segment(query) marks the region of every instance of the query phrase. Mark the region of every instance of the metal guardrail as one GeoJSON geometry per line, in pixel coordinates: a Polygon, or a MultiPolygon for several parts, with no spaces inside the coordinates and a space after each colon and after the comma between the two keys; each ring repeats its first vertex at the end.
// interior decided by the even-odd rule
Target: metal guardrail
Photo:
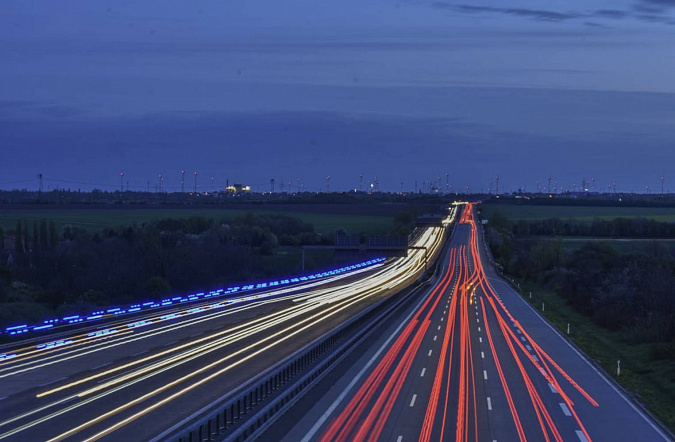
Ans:
{"type": "MultiPolygon", "coordinates": [[[[439,277],[436,270],[433,276],[404,291],[402,295],[387,297],[368,307],[332,331],[295,352],[273,366],[265,370],[241,386],[156,437],[151,441],[170,440],[181,442],[198,442],[218,440],[235,441],[243,441],[262,432],[324,376],[383,321],[415,293],[429,285],[432,278],[439,277]]],[[[445,248],[449,234],[453,229],[444,233],[445,248]]]]}
{"type": "Polygon", "coordinates": [[[235,390],[196,414],[207,413],[206,416],[189,425],[185,421],[166,431],[153,440],[176,440],[180,442],[199,442],[216,440],[243,441],[263,431],[324,376],[374,329],[411,296],[428,285],[431,279],[431,278],[406,291],[404,295],[387,297],[367,308],[329,333],[309,344],[258,375],[236,390],[235,390]]]}
{"type": "Polygon", "coordinates": [[[259,375],[220,401],[220,405],[213,405],[211,413],[184,429],[177,428],[168,430],[153,440],[176,440],[180,442],[199,442],[216,440],[243,441],[267,427],[277,416],[281,414],[325,374],[390,314],[416,291],[427,285],[421,284],[407,292],[405,296],[388,297],[369,307],[331,332],[306,346],[259,375]],[[297,378],[291,386],[287,384],[297,378]]]}

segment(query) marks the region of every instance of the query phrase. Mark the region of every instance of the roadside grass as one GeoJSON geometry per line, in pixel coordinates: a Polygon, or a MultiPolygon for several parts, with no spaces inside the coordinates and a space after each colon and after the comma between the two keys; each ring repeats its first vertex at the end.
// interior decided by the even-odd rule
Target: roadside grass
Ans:
{"type": "Polygon", "coordinates": [[[636,344],[628,341],[620,333],[609,331],[593,323],[591,319],[577,312],[562,298],[555,293],[530,282],[520,281],[523,298],[541,313],[542,302],[545,306],[543,314],[562,334],[566,336],[567,324],[570,323],[570,333],[568,337],[606,372],[612,378],[624,387],[632,396],[660,419],[671,431],[675,431],[675,361],[672,357],[655,358],[656,344],[636,344]],[[621,374],[617,376],[617,360],[621,360],[621,374]],[[532,299],[528,296],[532,291],[532,299]]]}
{"type": "Polygon", "coordinates": [[[16,225],[17,220],[26,221],[30,224],[34,221],[38,222],[43,219],[54,221],[59,231],[66,225],[70,225],[82,228],[92,233],[107,227],[127,226],[134,223],[141,225],[146,222],[169,218],[182,219],[198,216],[216,219],[230,218],[245,215],[248,211],[257,214],[277,214],[291,216],[313,225],[316,232],[326,235],[332,235],[336,229],[344,228],[351,234],[386,234],[393,226],[393,217],[372,215],[336,214],[328,214],[286,211],[271,211],[263,209],[242,210],[214,209],[170,209],[99,209],[86,209],[65,210],[53,209],[15,210],[7,210],[0,212],[0,225],[7,231],[13,231],[16,225]]]}
{"type": "Polygon", "coordinates": [[[664,222],[675,222],[675,208],[653,207],[605,207],[583,206],[556,206],[513,204],[491,204],[487,202],[482,205],[483,217],[487,220],[494,212],[499,211],[512,221],[525,220],[536,220],[558,218],[563,220],[590,221],[598,219],[612,220],[619,217],[632,218],[639,217],[664,222]]]}

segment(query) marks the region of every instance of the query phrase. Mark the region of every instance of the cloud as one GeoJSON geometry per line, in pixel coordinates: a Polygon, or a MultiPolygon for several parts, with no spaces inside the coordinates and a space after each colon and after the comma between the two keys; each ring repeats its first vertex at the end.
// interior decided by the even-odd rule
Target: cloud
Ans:
{"type": "Polygon", "coordinates": [[[515,8],[507,8],[487,7],[468,5],[454,5],[443,2],[433,2],[432,6],[439,9],[453,9],[459,12],[466,13],[494,13],[518,16],[529,18],[542,21],[551,21],[556,22],[580,18],[582,16],[574,12],[563,13],[554,11],[537,9],[515,8]]]}
{"type": "Polygon", "coordinates": [[[436,9],[476,15],[482,14],[503,15],[515,16],[542,22],[551,22],[556,23],[577,21],[591,27],[600,27],[604,25],[592,19],[619,20],[629,18],[652,23],[675,24],[675,20],[671,17],[662,13],[671,8],[675,8],[675,0],[638,0],[642,3],[635,5],[632,11],[613,9],[601,9],[582,12],[578,11],[568,11],[564,12],[544,9],[514,8],[504,7],[480,6],[465,4],[459,4],[443,1],[433,1],[425,4],[436,9]]]}
{"type": "Polygon", "coordinates": [[[601,10],[597,10],[592,12],[592,16],[600,18],[618,19],[622,19],[630,16],[630,13],[628,11],[608,9],[603,9],[601,10]]]}
{"type": "Polygon", "coordinates": [[[670,8],[675,8],[675,0],[641,0],[637,7],[642,7],[647,8],[653,10],[663,11],[670,8]]]}

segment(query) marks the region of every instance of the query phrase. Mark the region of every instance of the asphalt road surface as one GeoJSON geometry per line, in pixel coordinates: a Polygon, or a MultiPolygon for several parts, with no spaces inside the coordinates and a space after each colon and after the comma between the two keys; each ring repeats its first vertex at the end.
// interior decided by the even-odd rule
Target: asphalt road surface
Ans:
{"type": "Polygon", "coordinates": [[[375,334],[321,384],[314,389],[261,438],[269,440],[304,441],[343,441],[384,440],[397,442],[439,440],[519,441],[530,440],[563,441],[670,441],[668,436],[593,365],[532,309],[489,265],[473,209],[470,205],[456,227],[447,253],[441,261],[443,268],[434,286],[375,334]]]}
{"type": "MultiPolygon", "coordinates": [[[[128,323],[119,322],[97,331],[88,330],[41,343],[20,343],[2,353],[17,355],[0,361],[0,440],[30,441],[45,440],[148,440],[198,410],[219,399],[262,371],[340,324],[360,310],[412,283],[426,270],[425,249],[416,249],[405,258],[396,258],[356,275],[281,289],[267,297],[231,305],[217,300],[177,308],[135,318],[128,323]]],[[[439,253],[443,242],[445,227],[426,228],[416,241],[417,246],[426,247],[429,260],[439,253]]]]}

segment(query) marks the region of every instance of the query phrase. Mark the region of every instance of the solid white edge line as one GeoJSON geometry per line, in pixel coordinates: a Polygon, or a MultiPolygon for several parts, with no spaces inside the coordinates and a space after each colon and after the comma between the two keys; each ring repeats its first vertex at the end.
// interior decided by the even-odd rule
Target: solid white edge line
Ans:
{"type": "MultiPolygon", "coordinates": [[[[648,416],[626,397],[622,391],[620,390],[600,371],[578,350],[569,342],[550,324],[539,315],[539,312],[528,303],[507,283],[498,277],[496,278],[487,278],[490,279],[495,280],[507,286],[517,296],[515,297],[532,310],[541,321],[547,326],[575,353],[593,370],[635,411],[647,422],[649,426],[661,436],[664,440],[669,441],[671,440],[648,416]]],[[[577,431],[578,436],[580,432],[583,437],[583,432],[577,431]]],[[[583,440],[586,440],[585,435],[583,440]]]]}

